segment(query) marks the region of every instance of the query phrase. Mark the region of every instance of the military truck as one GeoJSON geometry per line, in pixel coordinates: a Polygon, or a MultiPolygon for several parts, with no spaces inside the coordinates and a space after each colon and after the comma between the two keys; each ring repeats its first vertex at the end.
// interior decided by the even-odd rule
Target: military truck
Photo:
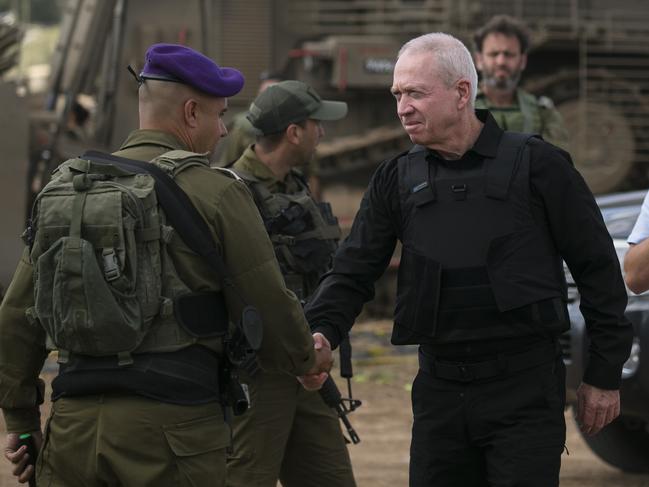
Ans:
{"type": "MultiPolygon", "coordinates": [[[[246,109],[257,89],[260,72],[267,71],[300,78],[314,85],[321,95],[347,101],[351,111],[345,120],[326,126],[328,137],[319,150],[322,185],[343,223],[350,221],[356,209],[360,194],[377,162],[406,148],[409,142],[396,121],[394,102],[388,90],[397,49],[408,38],[430,31],[448,31],[469,43],[472,31],[493,14],[506,13],[523,18],[531,27],[534,43],[523,82],[528,90],[553,97],[572,135],[570,148],[577,166],[596,193],[647,185],[649,153],[649,7],[644,0],[619,0],[613,4],[606,0],[352,0],[129,0],[66,0],[59,42],[52,57],[49,87],[37,110],[30,109],[29,184],[24,181],[25,164],[19,164],[3,182],[2,196],[8,198],[2,218],[3,236],[19,235],[26,209],[17,207],[22,197],[10,191],[37,190],[57,162],[88,147],[109,150],[116,148],[137,122],[136,83],[126,69],[128,64],[139,70],[145,48],[153,42],[179,42],[195,47],[222,63],[240,68],[248,80],[242,93],[231,100],[231,113],[246,109]],[[93,98],[93,110],[82,132],[74,130],[74,108],[81,95],[93,98]],[[4,222],[10,213],[17,221],[4,222]]],[[[6,157],[9,142],[25,151],[15,132],[23,123],[7,111],[0,140],[6,157]]],[[[16,250],[2,252],[0,282],[6,282],[16,259],[16,250]]],[[[25,106],[15,109],[22,117],[25,106]]],[[[10,103],[25,104],[18,98],[10,103]]]]}

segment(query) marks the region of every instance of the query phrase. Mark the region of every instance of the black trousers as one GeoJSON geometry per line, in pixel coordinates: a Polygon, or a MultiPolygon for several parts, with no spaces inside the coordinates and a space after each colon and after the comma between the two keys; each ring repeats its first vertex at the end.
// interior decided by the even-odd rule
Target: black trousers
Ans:
{"type": "Polygon", "coordinates": [[[506,373],[499,377],[463,382],[440,379],[432,374],[420,369],[413,384],[412,397],[414,421],[412,434],[409,487],[554,487],[559,485],[560,458],[565,445],[565,368],[561,358],[551,359],[546,363],[514,373],[506,373]]]}

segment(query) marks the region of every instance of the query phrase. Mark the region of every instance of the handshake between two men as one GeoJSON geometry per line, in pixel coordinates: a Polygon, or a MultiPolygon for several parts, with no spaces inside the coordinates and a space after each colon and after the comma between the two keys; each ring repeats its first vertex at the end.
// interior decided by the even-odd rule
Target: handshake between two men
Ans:
{"type": "Polygon", "coordinates": [[[306,390],[314,391],[320,389],[328,377],[333,364],[333,355],[330,343],[322,333],[317,332],[313,334],[316,359],[313,368],[305,375],[297,378],[306,390]]]}

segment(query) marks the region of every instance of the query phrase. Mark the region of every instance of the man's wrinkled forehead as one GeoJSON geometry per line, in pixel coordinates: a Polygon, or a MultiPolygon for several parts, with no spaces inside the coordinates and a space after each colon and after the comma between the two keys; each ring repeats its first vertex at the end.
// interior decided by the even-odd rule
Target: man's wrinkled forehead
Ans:
{"type": "Polygon", "coordinates": [[[391,90],[398,89],[402,91],[406,87],[410,88],[415,87],[424,87],[433,82],[438,78],[436,70],[436,62],[434,57],[431,53],[423,52],[417,52],[411,53],[408,51],[398,59],[393,72],[393,82],[391,90]]]}

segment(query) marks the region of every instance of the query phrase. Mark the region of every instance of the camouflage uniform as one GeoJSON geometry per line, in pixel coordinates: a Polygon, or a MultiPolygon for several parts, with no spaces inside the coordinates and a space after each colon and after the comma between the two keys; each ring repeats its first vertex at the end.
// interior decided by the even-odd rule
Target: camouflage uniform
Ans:
{"type": "MultiPolygon", "coordinates": [[[[355,483],[348,451],[334,410],[326,405],[318,393],[304,390],[292,376],[263,371],[247,381],[250,385],[252,407],[248,414],[234,419],[234,453],[227,461],[227,486],[232,487],[275,487],[278,477],[284,487],[354,487],[355,483]]],[[[234,164],[233,169],[248,178],[252,177],[271,193],[295,194],[302,190],[304,183],[299,182],[300,176],[291,171],[283,181],[278,181],[269,168],[259,160],[252,147],[247,149],[241,158],[234,164]]],[[[309,286],[296,283],[292,286],[287,278],[287,284],[299,295],[304,288],[311,294],[314,289],[309,286]]],[[[310,280],[304,275],[305,282],[310,280]]]]}
{"type": "MultiPolygon", "coordinates": [[[[98,391],[93,394],[61,398],[55,401],[44,437],[44,444],[37,466],[38,485],[65,486],[121,485],[126,486],[225,485],[225,450],[229,443],[229,430],[218,402],[184,405],[167,403],[126,392],[105,394],[98,391]]],[[[293,376],[303,374],[314,365],[313,341],[297,298],[284,286],[273,250],[246,186],[220,171],[198,166],[184,171],[175,178],[207,223],[234,281],[247,302],[257,307],[264,317],[264,338],[259,357],[260,364],[269,370],[293,376]]],[[[9,433],[40,430],[39,405],[43,397],[42,382],[37,378],[47,354],[43,328],[29,324],[24,311],[34,303],[32,262],[26,249],[0,309],[0,400],[9,433]]],[[[182,280],[194,291],[219,291],[220,284],[201,258],[189,250],[175,235],[168,245],[170,255],[182,280]]],[[[132,133],[116,155],[134,159],[149,160],[173,149],[186,149],[176,138],[166,133],[150,130],[139,130],[132,133]]],[[[242,303],[226,290],[225,297],[230,317],[240,315],[242,303]]]]}
{"type": "Polygon", "coordinates": [[[476,99],[475,108],[480,109],[489,109],[499,126],[504,130],[539,134],[547,141],[562,148],[567,149],[568,143],[568,135],[561,116],[550,99],[544,96],[537,97],[519,88],[516,92],[516,103],[510,107],[492,107],[484,93],[479,92],[476,99]]]}

